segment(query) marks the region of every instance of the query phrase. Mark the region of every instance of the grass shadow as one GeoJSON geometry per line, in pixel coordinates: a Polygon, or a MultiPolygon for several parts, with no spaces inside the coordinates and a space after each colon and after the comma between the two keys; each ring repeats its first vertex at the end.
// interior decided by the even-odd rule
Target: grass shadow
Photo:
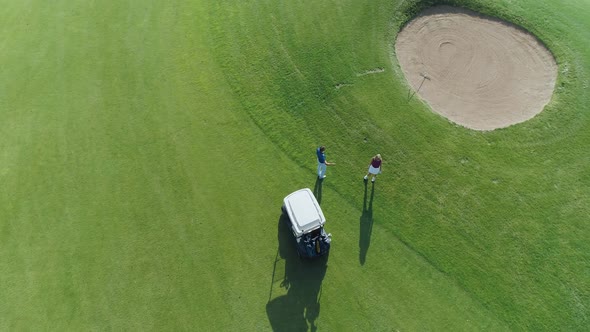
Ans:
{"type": "Polygon", "coordinates": [[[359,223],[360,224],[359,241],[359,261],[361,265],[365,265],[366,257],[370,244],[373,224],[373,202],[375,186],[373,182],[370,195],[368,202],[367,200],[368,192],[368,181],[365,181],[364,186],[364,191],[363,208],[359,223]]]}
{"type": "Polygon", "coordinates": [[[316,321],[320,313],[321,286],[327,269],[328,255],[311,260],[300,259],[297,253],[294,239],[289,226],[289,218],[285,215],[281,215],[278,224],[278,238],[279,246],[273,272],[273,282],[276,275],[282,272],[276,270],[277,262],[283,258],[285,265],[284,274],[280,286],[287,290],[287,294],[272,298],[272,284],[266,309],[269,321],[274,331],[317,331],[316,321]]]}

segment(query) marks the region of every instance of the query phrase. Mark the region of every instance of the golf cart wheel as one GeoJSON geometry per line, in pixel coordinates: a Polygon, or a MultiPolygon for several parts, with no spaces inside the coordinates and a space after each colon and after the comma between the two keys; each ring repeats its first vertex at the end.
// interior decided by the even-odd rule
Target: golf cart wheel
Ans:
{"type": "Polygon", "coordinates": [[[287,215],[287,213],[286,206],[284,205],[282,205],[281,210],[283,214],[287,215]]]}

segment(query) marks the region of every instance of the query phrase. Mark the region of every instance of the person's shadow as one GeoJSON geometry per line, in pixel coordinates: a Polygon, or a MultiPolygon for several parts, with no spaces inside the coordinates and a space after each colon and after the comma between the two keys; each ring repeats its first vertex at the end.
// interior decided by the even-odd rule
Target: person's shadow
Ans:
{"type": "Polygon", "coordinates": [[[319,316],[320,310],[321,287],[327,268],[328,255],[311,260],[299,258],[296,251],[295,240],[290,228],[290,221],[284,213],[279,219],[278,226],[278,238],[279,246],[273,270],[269,299],[266,307],[267,315],[273,331],[317,331],[316,320],[319,316]],[[280,287],[287,290],[287,294],[272,298],[274,279],[280,279],[281,271],[277,271],[277,263],[284,259],[285,268],[280,287]]]}
{"type": "Polygon", "coordinates": [[[314,188],[313,193],[316,198],[318,202],[318,204],[321,204],[322,196],[322,185],[323,181],[316,177],[316,180],[314,188]]]}
{"type": "Polygon", "coordinates": [[[372,208],[375,186],[372,182],[370,197],[367,203],[368,185],[368,181],[365,181],[364,185],[364,189],[363,208],[360,218],[359,253],[359,261],[361,265],[365,265],[366,257],[370,244],[373,224],[373,206],[372,208]]]}

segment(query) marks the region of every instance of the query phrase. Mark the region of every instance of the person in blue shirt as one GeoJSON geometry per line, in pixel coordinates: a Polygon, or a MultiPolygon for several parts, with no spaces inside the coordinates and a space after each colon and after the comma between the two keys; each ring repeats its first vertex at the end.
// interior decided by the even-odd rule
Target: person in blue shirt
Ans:
{"type": "Polygon", "coordinates": [[[316,151],[318,164],[317,174],[319,179],[323,179],[327,176],[325,174],[326,172],[327,166],[332,166],[336,164],[334,163],[329,162],[326,160],[325,151],[326,150],[325,146],[319,146],[316,151]]]}

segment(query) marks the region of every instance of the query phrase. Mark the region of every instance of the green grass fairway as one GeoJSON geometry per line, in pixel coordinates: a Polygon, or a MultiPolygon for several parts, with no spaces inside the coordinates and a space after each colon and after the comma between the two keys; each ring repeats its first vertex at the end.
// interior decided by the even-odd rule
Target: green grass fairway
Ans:
{"type": "Polygon", "coordinates": [[[422,8],[437,1],[389,0],[215,1],[87,0],[0,0],[0,331],[72,330],[325,331],[581,331],[590,327],[590,47],[590,2],[538,0],[454,0],[449,2],[517,23],[536,34],[555,55],[560,69],[555,94],[544,111],[528,122],[492,132],[476,132],[459,127],[430,111],[418,98],[407,99],[409,91],[394,54],[393,42],[401,26],[422,8]],[[299,261],[279,210],[284,196],[304,186],[316,190],[334,240],[328,260],[299,261]],[[321,187],[315,181],[315,147],[326,144],[328,160],[336,162],[321,187]],[[361,181],[372,154],[382,153],[385,170],[374,186],[361,181]]]}

